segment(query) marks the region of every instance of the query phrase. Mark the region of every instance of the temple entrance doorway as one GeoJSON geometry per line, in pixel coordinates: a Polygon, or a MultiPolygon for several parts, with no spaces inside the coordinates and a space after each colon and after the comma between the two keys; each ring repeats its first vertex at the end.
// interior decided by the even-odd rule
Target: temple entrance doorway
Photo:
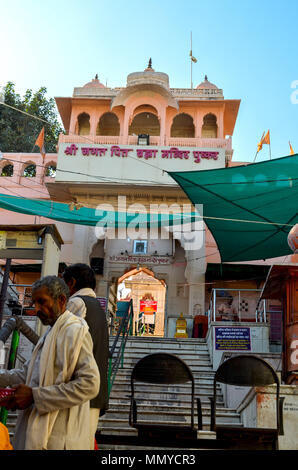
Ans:
{"type": "Polygon", "coordinates": [[[166,293],[166,285],[164,281],[156,278],[154,273],[147,268],[135,268],[130,270],[118,279],[117,298],[118,301],[133,301],[133,309],[134,313],[133,326],[133,334],[139,336],[147,336],[164,337],[165,327],[166,293]]]}

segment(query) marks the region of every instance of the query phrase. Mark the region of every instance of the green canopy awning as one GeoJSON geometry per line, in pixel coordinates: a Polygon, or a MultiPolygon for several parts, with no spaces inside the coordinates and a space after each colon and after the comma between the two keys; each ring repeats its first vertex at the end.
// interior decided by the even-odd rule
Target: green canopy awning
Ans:
{"type": "Polygon", "coordinates": [[[193,204],[202,204],[204,220],[214,237],[220,252],[222,262],[245,261],[272,258],[292,254],[287,242],[288,231],[298,222],[298,154],[295,155],[258,163],[221,169],[190,172],[169,172],[170,176],[180,185],[193,204]]]}
{"type": "Polygon", "coordinates": [[[71,210],[69,204],[39,199],[32,199],[9,195],[4,194],[0,194],[0,208],[19,213],[40,216],[55,220],[74,224],[117,228],[134,227],[165,227],[178,226],[192,222],[198,219],[198,214],[192,213],[141,213],[137,211],[134,213],[102,210],[85,207],[71,210]]]}

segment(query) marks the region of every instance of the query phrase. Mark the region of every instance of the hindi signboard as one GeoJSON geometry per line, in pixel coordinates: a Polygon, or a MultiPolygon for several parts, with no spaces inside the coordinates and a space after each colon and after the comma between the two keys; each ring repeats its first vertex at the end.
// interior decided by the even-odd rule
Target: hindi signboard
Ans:
{"type": "Polygon", "coordinates": [[[250,328],[240,327],[215,327],[215,350],[236,351],[251,351],[251,345],[250,328]]]}

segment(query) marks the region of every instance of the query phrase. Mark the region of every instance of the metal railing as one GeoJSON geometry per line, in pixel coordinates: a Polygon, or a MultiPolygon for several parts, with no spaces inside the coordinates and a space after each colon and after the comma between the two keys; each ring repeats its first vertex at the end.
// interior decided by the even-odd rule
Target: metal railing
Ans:
{"type": "MultiPolygon", "coordinates": [[[[232,148],[232,138],[209,137],[173,137],[160,135],[158,136],[154,136],[150,135],[149,146],[174,146],[206,148],[223,148],[230,151],[232,148]]],[[[65,143],[83,143],[87,145],[89,144],[112,145],[138,145],[138,135],[114,136],[100,136],[89,134],[89,135],[67,134],[69,135],[61,134],[59,136],[58,145],[65,143]]]]}
{"type": "Polygon", "coordinates": [[[109,352],[109,358],[108,381],[108,395],[110,396],[115,377],[119,368],[123,368],[124,362],[124,352],[128,336],[133,334],[133,305],[132,300],[128,303],[128,307],[126,312],[122,319],[115,338],[112,346],[109,352]]]}
{"type": "Polygon", "coordinates": [[[229,321],[244,322],[248,321],[258,323],[267,323],[266,310],[266,305],[265,300],[260,300],[261,289],[236,289],[214,288],[211,292],[209,307],[207,312],[208,316],[208,326],[211,322],[220,321],[229,321]]]}

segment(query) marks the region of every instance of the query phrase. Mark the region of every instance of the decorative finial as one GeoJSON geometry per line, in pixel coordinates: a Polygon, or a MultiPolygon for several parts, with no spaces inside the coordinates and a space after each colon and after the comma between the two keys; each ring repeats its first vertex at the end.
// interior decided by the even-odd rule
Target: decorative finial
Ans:
{"type": "Polygon", "coordinates": [[[96,74],[95,77],[95,79],[98,79],[98,74],[96,74]]]}
{"type": "Polygon", "coordinates": [[[148,68],[151,69],[152,69],[152,59],[151,58],[149,59],[148,68]]]}
{"type": "Polygon", "coordinates": [[[205,77],[205,81],[208,81],[208,78],[206,74],[205,77]]]}

